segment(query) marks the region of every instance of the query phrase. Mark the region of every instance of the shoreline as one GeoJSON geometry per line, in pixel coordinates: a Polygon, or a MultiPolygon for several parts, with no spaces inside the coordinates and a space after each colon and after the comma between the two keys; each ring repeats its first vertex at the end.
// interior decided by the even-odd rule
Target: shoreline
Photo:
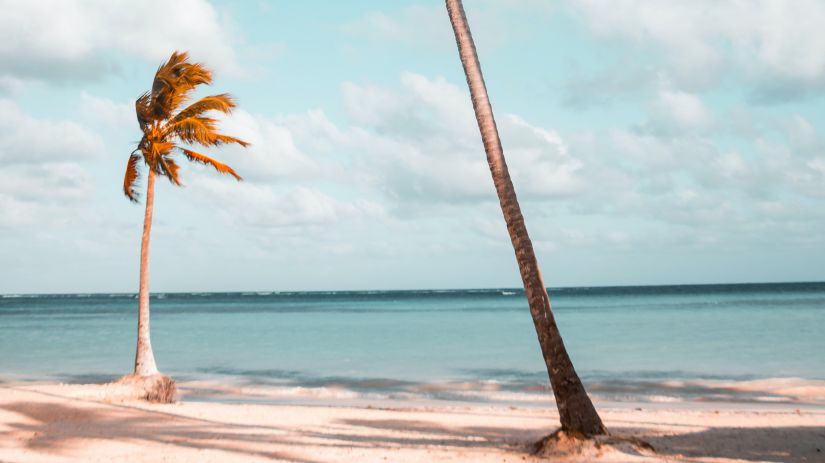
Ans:
{"type": "MultiPolygon", "coordinates": [[[[546,408],[554,406],[549,384],[530,381],[517,381],[477,378],[427,382],[386,378],[310,377],[303,378],[265,377],[234,375],[172,375],[178,383],[181,395],[187,401],[262,404],[283,404],[318,403],[363,405],[374,401],[403,403],[407,402],[462,406],[466,404],[516,405],[527,408],[546,408]]],[[[587,391],[595,401],[622,407],[632,406],[655,407],[662,405],[676,408],[705,403],[721,406],[728,403],[736,405],[816,407],[825,406],[825,379],[789,377],[746,379],[661,378],[585,380],[587,391]]],[[[90,375],[41,377],[29,375],[10,375],[0,376],[0,384],[61,384],[72,385],[105,384],[119,379],[114,375],[90,375]]]]}
{"type": "MultiPolygon", "coordinates": [[[[529,445],[556,429],[559,417],[549,400],[549,407],[523,407],[518,404],[451,403],[373,400],[364,405],[308,400],[304,403],[240,403],[188,400],[185,391],[204,384],[180,383],[184,399],[176,404],[161,405],[116,398],[102,385],[63,384],[52,382],[0,383],[0,462],[148,461],[199,462],[294,461],[308,462],[357,461],[541,461],[529,454],[529,445]]],[[[566,457],[560,461],[649,462],[671,461],[722,462],[747,461],[808,462],[825,461],[825,405],[717,402],[696,402],[641,404],[596,401],[597,406],[611,432],[647,439],[658,450],[654,453],[605,449],[566,457]]]]}

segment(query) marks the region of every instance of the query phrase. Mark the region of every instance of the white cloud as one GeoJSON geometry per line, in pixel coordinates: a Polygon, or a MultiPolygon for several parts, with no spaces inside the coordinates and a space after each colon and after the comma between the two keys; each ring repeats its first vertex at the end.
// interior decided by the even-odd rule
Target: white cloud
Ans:
{"type": "MultiPolygon", "coordinates": [[[[348,83],[342,87],[346,108],[358,126],[349,131],[352,145],[362,152],[355,156],[358,171],[395,201],[456,203],[466,201],[487,201],[496,199],[468,92],[442,78],[431,79],[412,73],[404,73],[400,80],[400,88],[392,89],[348,83]]],[[[527,197],[562,197],[575,193],[582,185],[579,175],[580,163],[571,157],[559,135],[553,131],[532,126],[522,118],[509,115],[500,115],[498,122],[510,170],[519,193],[527,197]]]]}
{"type": "Polygon", "coordinates": [[[658,50],[668,72],[678,87],[690,90],[700,90],[716,86],[724,72],[742,72],[754,87],[758,99],[768,100],[791,97],[809,91],[825,89],[825,30],[820,26],[825,20],[825,4],[815,0],[802,0],[791,2],[778,2],[766,0],[748,2],[707,0],[688,2],[653,2],[638,0],[618,0],[605,9],[605,3],[597,0],[572,0],[575,9],[595,33],[611,40],[627,40],[642,48],[658,50]]]}
{"type": "MultiPolygon", "coordinates": [[[[383,210],[399,212],[425,211],[471,202],[495,202],[496,197],[467,92],[441,78],[432,79],[413,73],[401,75],[399,86],[389,88],[347,83],[342,85],[342,96],[352,124],[347,126],[336,125],[320,110],[273,117],[254,115],[241,110],[221,122],[222,131],[252,142],[250,149],[227,147],[211,154],[233,166],[247,181],[240,184],[215,178],[208,170],[188,172],[197,176],[185,180],[186,185],[203,193],[194,196],[210,198],[237,221],[252,227],[287,227],[341,223],[368,216],[389,220],[383,210]]],[[[557,199],[574,195],[585,188],[581,162],[573,157],[559,134],[553,130],[537,127],[514,115],[502,115],[499,120],[511,173],[521,197],[530,200],[557,199]]]]}
{"type": "MultiPolygon", "coordinates": [[[[407,236],[413,229],[401,225],[412,215],[465,224],[470,210],[496,219],[496,198],[467,91],[445,80],[405,72],[394,87],[343,83],[341,90],[350,125],[333,123],[321,109],[269,118],[240,110],[220,123],[224,132],[252,141],[251,149],[227,148],[207,153],[233,166],[248,181],[240,183],[200,166],[185,172],[185,204],[192,202],[213,208],[232,227],[240,227],[253,239],[266,241],[273,250],[320,238],[330,250],[360,252],[370,246],[356,244],[359,226],[407,236]]],[[[825,163],[812,122],[795,115],[783,125],[788,144],[758,141],[741,149],[723,149],[704,131],[691,129],[707,126],[711,117],[696,96],[662,85],[655,109],[661,111],[652,123],[671,123],[672,131],[610,129],[563,134],[511,114],[499,114],[498,123],[512,177],[533,229],[538,227],[537,242],[544,251],[561,252],[570,247],[606,246],[615,249],[665,243],[665,238],[704,247],[720,246],[738,233],[761,228],[771,233],[785,232],[788,240],[808,227],[806,201],[823,197],[825,163]],[[560,216],[570,225],[559,233],[540,230],[560,216]],[[783,195],[792,199],[780,209],[775,200],[783,195]]],[[[132,123],[130,106],[85,94],[81,98],[81,114],[132,123]]],[[[65,180],[53,174],[28,172],[51,183],[30,190],[51,189],[79,202],[87,192],[68,182],[62,190],[53,185],[65,180]]],[[[2,196],[4,210],[19,223],[36,220],[26,216],[23,202],[38,199],[2,196]]],[[[502,233],[504,227],[497,221],[489,226],[502,233]]],[[[484,238],[487,246],[501,240],[484,238]]],[[[26,120],[18,114],[7,120],[26,120]]]]}
{"type": "Polygon", "coordinates": [[[5,95],[13,94],[19,91],[22,87],[22,82],[18,79],[12,77],[8,75],[0,75],[0,96],[5,95]]]}
{"type": "Polygon", "coordinates": [[[24,112],[12,102],[0,98],[0,160],[3,164],[0,174],[0,228],[37,227],[75,221],[79,205],[90,198],[94,191],[94,179],[80,163],[85,160],[99,160],[103,158],[104,146],[101,138],[75,122],[69,121],[56,121],[36,118],[24,112]]]}
{"type": "Polygon", "coordinates": [[[462,143],[467,144],[470,139],[475,145],[477,137],[473,130],[477,131],[472,106],[468,106],[469,97],[467,92],[442,78],[430,79],[422,75],[406,72],[400,78],[400,90],[351,83],[347,82],[341,86],[346,110],[356,123],[364,127],[368,127],[380,133],[390,133],[395,137],[426,142],[433,138],[440,142],[445,137],[460,136],[462,143]]]}
{"type": "Polygon", "coordinates": [[[103,75],[116,69],[117,63],[113,55],[135,57],[158,64],[174,50],[190,50],[195,59],[205,61],[218,70],[226,72],[240,72],[235,55],[230,43],[230,38],[222,26],[216,10],[205,0],[183,0],[171,2],[154,0],[136,2],[121,0],[48,0],[44,1],[2,0],[0,6],[0,62],[4,62],[0,75],[0,81],[8,82],[21,79],[27,79],[61,82],[99,79],[103,75]]]}
{"type": "Polygon", "coordinates": [[[381,206],[374,202],[362,199],[350,201],[340,200],[314,187],[292,187],[285,189],[270,185],[242,182],[226,181],[209,176],[198,176],[197,181],[190,184],[195,200],[207,202],[210,207],[217,207],[231,223],[239,222],[245,226],[260,229],[291,229],[300,231],[308,227],[326,226],[331,225],[341,226],[348,221],[369,217],[380,216],[383,212],[381,206]]]}
{"type": "Polygon", "coordinates": [[[637,98],[646,94],[651,88],[655,88],[657,80],[656,71],[652,66],[630,66],[623,60],[603,69],[591,75],[581,71],[574,62],[571,66],[571,72],[561,90],[561,101],[564,106],[571,108],[582,109],[600,105],[608,105],[623,99],[637,98]]]}
{"type": "Polygon", "coordinates": [[[4,169],[0,174],[0,195],[10,196],[20,201],[51,202],[61,202],[82,200],[88,198],[92,191],[92,177],[81,167],[74,163],[46,163],[42,164],[12,166],[4,169]]]}
{"type": "Polygon", "coordinates": [[[798,153],[813,155],[820,155],[825,154],[825,148],[819,135],[817,130],[809,120],[797,114],[793,116],[786,126],[785,132],[791,147],[798,153]]]}
{"type": "Polygon", "coordinates": [[[79,209],[85,201],[89,200],[94,192],[95,180],[86,170],[76,163],[66,162],[53,162],[41,164],[27,164],[7,166],[0,170],[0,228],[41,227],[51,228],[59,224],[72,222],[80,224],[81,220],[77,215],[79,209]]]}
{"type": "Polygon", "coordinates": [[[290,117],[286,121],[252,114],[243,110],[237,110],[228,117],[222,117],[221,132],[237,137],[250,143],[251,147],[245,148],[234,145],[221,150],[221,158],[226,160],[243,178],[254,181],[280,181],[297,182],[322,176],[334,167],[324,161],[323,157],[309,156],[296,142],[292,128],[306,123],[321,133],[334,138],[333,134],[326,131],[330,128],[324,122],[324,115],[311,112],[304,115],[290,117]]]}
{"type": "Polygon", "coordinates": [[[696,95],[681,91],[664,88],[660,90],[656,104],[658,112],[669,122],[675,124],[679,130],[690,130],[701,129],[709,127],[711,123],[711,116],[701,99],[696,95]]]}
{"type": "MultiPolygon", "coordinates": [[[[592,191],[584,195],[581,201],[607,200],[613,207],[597,209],[642,217],[655,217],[667,221],[671,219],[687,223],[694,216],[696,225],[706,218],[716,218],[718,226],[734,220],[754,224],[767,219],[757,205],[781,199],[794,206],[798,220],[810,216],[809,203],[825,194],[825,178],[817,168],[825,157],[825,152],[805,152],[794,148],[793,132],[788,132],[784,143],[761,138],[742,144],[740,149],[725,149],[712,139],[689,133],[663,135],[635,130],[612,129],[604,142],[591,141],[595,146],[572,145],[571,149],[581,152],[589,185],[599,185],[599,193],[594,196],[592,191]],[[613,180],[606,180],[610,174],[613,180]]],[[[597,135],[590,140],[600,140],[597,135]]]]}
{"type": "Polygon", "coordinates": [[[572,0],[573,4],[591,29],[599,35],[613,39],[618,38],[629,40],[637,44],[658,46],[666,52],[664,57],[678,81],[677,85],[692,87],[708,85],[717,78],[722,59],[717,48],[710,41],[713,37],[715,17],[708,19],[709,11],[715,9],[703,2],[679,3],[675,4],[622,0],[612,3],[608,9],[603,2],[592,0],[572,0]]]}
{"type": "MultiPolygon", "coordinates": [[[[535,126],[515,115],[499,114],[498,123],[510,171],[520,198],[524,203],[557,204],[556,212],[633,217],[640,220],[704,228],[714,220],[737,227],[760,220],[752,202],[767,200],[783,191],[814,198],[821,191],[815,187],[820,171],[815,156],[800,164],[796,156],[782,150],[761,148],[755,143],[752,154],[719,147],[704,131],[691,130],[706,127],[712,122],[709,113],[697,96],[662,86],[659,103],[660,120],[673,125],[668,132],[616,129],[568,134],[564,137],[555,130],[535,126]]],[[[352,126],[336,126],[320,110],[278,118],[283,153],[299,153],[298,159],[324,160],[329,168],[304,164],[310,184],[332,184],[349,196],[373,198],[389,211],[446,216],[455,214],[454,206],[472,203],[494,204],[496,198],[467,93],[456,84],[405,72],[396,88],[346,83],[341,88],[352,126]]],[[[593,232],[601,238],[625,246],[626,229],[593,232]]],[[[796,117],[794,124],[800,140],[805,139],[805,122],[796,117]]],[[[274,151],[270,162],[291,164],[274,151]]],[[[553,242],[577,243],[567,237],[553,242]]]]}
{"type": "Polygon", "coordinates": [[[137,130],[138,126],[133,102],[117,103],[107,98],[95,96],[84,91],[81,94],[79,110],[80,116],[90,121],[102,123],[111,128],[122,129],[130,129],[137,130]]]}
{"type": "Polygon", "coordinates": [[[572,196],[584,190],[587,183],[582,173],[583,163],[569,154],[567,146],[558,133],[552,130],[532,126],[526,120],[514,115],[506,115],[501,124],[502,132],[506,134],[507,149],[506,153],[512,177],[528,198],[556,198],[572,196]]]}
{"type": "Polygon", "coordinates": [[[31,164],[46,162],[62,162],[83,159],[102,158],[104,150],[103,142],[99,136],[89,131],[82,126],[72,121],[55,121],[35,118],[25,113],[14,103],[8,100],[0,99],[0,161],[6,164],[14,163],[31,164]]]}

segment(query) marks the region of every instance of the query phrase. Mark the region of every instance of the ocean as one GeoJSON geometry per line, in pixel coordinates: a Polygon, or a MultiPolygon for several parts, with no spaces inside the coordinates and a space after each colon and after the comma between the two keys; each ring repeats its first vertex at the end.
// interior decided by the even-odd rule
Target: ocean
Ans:
{"type": "MultiPolygon", "coordinates": [[[[520,402],[547,400],[547,378],[523,290],[507,288],[466,290],[282,292],[208,293],[156,293],[152,295],[152,341],[159,369],[182,382],[231,385],[251,391],[271,390],[261,400],[308,396],[338,398],[425,398],[430,400],[520,402]]],[[[738,398],[784,399],[759,388],[731,388],[730,384],[825,380],[825,283],[550,288],[552,305],[570,355],[589,391],[602,400],[675,401],[693,398],[726,400],[734,389],[738,398]]],[[[68,382],[103,382],[131,372],[134,358],[137,301],[135,294],[0,295],[0,381],[53,380],[68,382]]],[[[191,387],[190,398],[205,399],[209,394],[191,387]]]]}

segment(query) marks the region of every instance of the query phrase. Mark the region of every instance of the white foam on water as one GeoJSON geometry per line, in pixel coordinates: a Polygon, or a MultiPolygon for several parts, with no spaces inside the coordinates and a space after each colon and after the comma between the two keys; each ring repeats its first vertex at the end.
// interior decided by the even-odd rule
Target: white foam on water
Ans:
{"type": "Polygon", "coordinates": [[[651,402],[662,403],[666,403],[683,402],[684,400],[683,398],[661,395],[653,395],[644,397],[651,402]]]}

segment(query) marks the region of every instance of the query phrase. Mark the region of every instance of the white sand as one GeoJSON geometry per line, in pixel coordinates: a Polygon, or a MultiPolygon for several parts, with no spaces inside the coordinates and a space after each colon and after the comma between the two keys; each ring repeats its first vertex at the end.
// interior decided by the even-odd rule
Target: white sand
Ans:
{"type": "MultiPolygon", "coordinates": [[[[186,402],[169,405],[156,405],[133,401],[112,402],[110,390],[101,386],[20,383],[0,385],[0,463],[48,462],[231,462],[264,461],[326,462],[443,461],[502,462],[545,461],[528,454],[529,445],[558,427],[556,410],[482,405],[456,406],[431,406],[412,402],[405,405],[376,401],[372,407],[309,405],[262,405],[186,402]]],[[[655,445],[656,453],[638,452],[631,448],[592,450],[556,461],[651,462],[825,462],[825,406],[682,403],[677,409],[664,402],[654,409],[629,405],[597,404],[611,432],[640,437],[655,445]]]]}

